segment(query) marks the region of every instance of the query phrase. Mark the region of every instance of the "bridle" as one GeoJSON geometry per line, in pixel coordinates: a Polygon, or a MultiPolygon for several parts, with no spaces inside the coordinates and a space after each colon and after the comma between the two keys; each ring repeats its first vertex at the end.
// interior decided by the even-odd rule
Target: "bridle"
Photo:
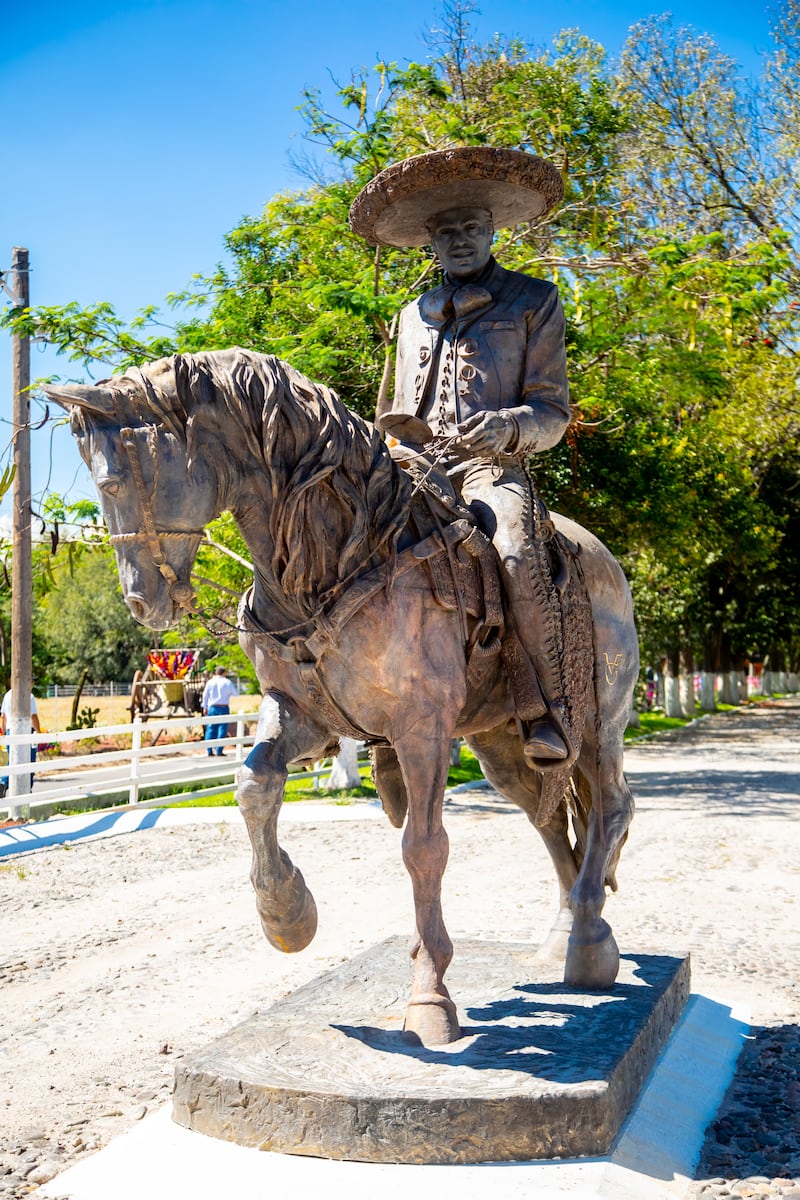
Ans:
{"type": "Polygon", "coordinates": [[[162,547],[162,539],[194,539],[196,543],[195,552],[204,534],[203,529],[186,531],[178,530],[160,530],[156,528],[151,504],[142,472],[134,429],[130,427],[120,428],[120,436],[128,457],[141,511],[142,530],[128,533],[110,534],[109,539],[112,545],[140,542],[146,543],[152,561],[169,586],[169,594],[175,605],[187,612],[192,611],[196,606],[195,592],[189,580],[179,580],[162,547]]]}

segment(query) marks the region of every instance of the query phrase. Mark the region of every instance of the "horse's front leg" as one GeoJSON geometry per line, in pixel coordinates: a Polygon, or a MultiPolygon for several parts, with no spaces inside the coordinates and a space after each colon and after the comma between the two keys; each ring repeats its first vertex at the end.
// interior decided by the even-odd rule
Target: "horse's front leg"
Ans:
{"type": "Polygon", "coordinates": [[[313,723],[291,700],[283,696],[267,694],[261,704],[255,745],[239,772],[237,779],[237,800],[246,824],[252,847],[251,881],[255,891],[257,909],[267,938],[274,947],[285,952],[301,951],[313,940],[317,925],[316,905],[301,873],[278,843],[277,823],[290,763],[299,759],[321,757],[331,735],[313,723]]]}
{"type": "Polygon", "coordinates": [[[424,1045],[441,1045],[457,1040],[461,1035],[456,1011],[443,980],[452,957],[452,943],[445,928],[441,904],[441,884],[448,857],[449,842],[442,821],[443,798],[449,766],[450,735],[426,736],[412,733],[396,741],[395,745],[409,801],[408,816],[403,838],[403,858],[412,880],[416,921],[416,940],[411,954],[414,963],[412,989],[405,1022],[405,1031],[416,1035],[424,1045]]]}

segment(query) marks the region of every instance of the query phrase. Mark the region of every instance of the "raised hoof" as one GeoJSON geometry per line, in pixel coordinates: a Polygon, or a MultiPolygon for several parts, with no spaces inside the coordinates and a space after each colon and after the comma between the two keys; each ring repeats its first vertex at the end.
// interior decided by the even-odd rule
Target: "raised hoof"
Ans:
{"type": "Polygon", "coordinates": [[[564,977],[565,985],[581,990],[599,991],[611,989],[616,979],[619,968],[619,950],[610,928],[604,920],[593,921],[590,930],[584,930],[578,935],[574,929],[568,941],[564,977]]]}
{"type": "Polygon", "coordinates": [[[425,1046],[438,1046],[448,1044],[460,1039],[462,1035],[455,1005],[450,998],[435,993],[415,995],[409,1003],[404,1026],[404,1034],[411,1040],[417,1041],[425,1046]]]}
{"type": "Polygon", "coordinates": [[[259,905],[259,912],[264,932],[270,944],[275,948],[285,953],[299,952],[308,946],[316,934],[318,918],[316,905],[313,896],[306,886],[300,873],[296,872],[288,889],[290,893],[280,910],[276,907],[268,911],[259,905]]]}

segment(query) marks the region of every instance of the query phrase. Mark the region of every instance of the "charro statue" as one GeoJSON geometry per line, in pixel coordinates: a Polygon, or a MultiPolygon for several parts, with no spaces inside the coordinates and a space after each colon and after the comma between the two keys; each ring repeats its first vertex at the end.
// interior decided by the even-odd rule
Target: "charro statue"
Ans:
{"type": "Polygon", "coordinates": [[[375,414],[378,427],[398,429],[401,441],[410,440],[391,413],[422,419],[447,448],[437,457],[499,553],[510,619],[522,651],[507,667],[524,735],[524,754],[530,765],[573,759],[575,751],[564,721],[564,686],[554,622],[558,620],[551,559],[546,549],[554,528],[530,478],[529,455],[549,449],[561,439],[570,419],[565,347],[565,321],[556,285],[500,266],[491,254],[494,228],[519,224],[549,210],[562,197],[562,177],[552,164],[518,151],[476,146],[428,154],[397,163],[380,173],[358,196],[351,210],[351,227],[372,243],[401,247],[431,244],[444,273],[443,283],[406,306],[400,317],[394,399],[375,414]]]}
{"type": "Polygon", "coordinates": [[[618,974],[619,950],[603,912],[634,806],[623,772],[623,736],[638,670],[638,648],[629,589],[618,563],[594,536],[562,515],[546,511],[526,470],[529,455],[557,444],[569,420],[562,311],[553,285],[499,267],[490,254],[493,229],[538,216],[558,200],[563,186],[554,167],[520,152],[481,147],[425,155],[388,168],[366,187],[352,206],[352,226],[373,241],[400,245],[433,244],[446,274],[442,285],[405,308],[400,329],[395,397],[373,426],[348,409],[334,393],[275,358],[238,347],[170,356],[95,385],[47,388],[48,396],[69,410],[74,435],[97,484],[127,603],[136,619],[156,630],[168,628],[195,606],[191,572],[206,524],[230,510],[253,558],[254,582],[239,606],[239,642],[253,663],[263,694],[254,744],[237,777],[237,799],[251,839],[256,905],[267,939],[282,952],[300,952],[315,936],[318,914],[312,894],[277,837],[288,764],[324,758],[344,734],[370,742],[381,802],[398,829],[414,895],[413,973],[404,1028],[431,1047],[457,1041],[462,1029],[444,979],[454,950],[444,922],[441,889],[448,853],[444,800],[452,738],[464,736],[491,784],[524,811],[540,832],[559,878],[560,909],[542,951],[561,960],[570,987],[609,988],[618,974]],[[510,616],[500,602],[499,569],[510,600],[510,616]]]}

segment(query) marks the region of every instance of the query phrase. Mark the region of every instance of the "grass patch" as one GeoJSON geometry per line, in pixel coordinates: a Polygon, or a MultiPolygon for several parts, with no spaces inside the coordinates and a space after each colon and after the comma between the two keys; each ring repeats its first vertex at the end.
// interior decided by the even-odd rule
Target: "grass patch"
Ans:
{"type": "Polygon", "coordinates": [[[163,808],[211,808],[235,806],[236,802],[234,791],[230,791],[210,796],[199,797],[186,801],[177,801],[170,803],[166,797],[163,808]]]}
{"type": "Polygon", "coordinates": [[[20,880],[26,879],[28,875],[27,869],[22,864],[12,864],[0,864],[0,873],[9,875],[14,874],[20,880]]]}
{"type": "MultiPolygon", "coordinates": [[[[667,717],[661,712],[639,712],[641,727],[626,729],[624,737],[625,742],[633,741],[649,735],[655,735],[684,727],[692,721],[705,714],[698,704],[693,715],[686,717],[667,717]]],[[[714,712],[731,712],[740,711],[749,705],[756,705],[769,702],[769,697],[754,696],[736,705],[717,701],[714,712]]]]}
{"type": "Polygon", "coordinates": [[[372,782],[370,766],[368,762],[359,763],[359,774],[362,781],[361,785],[353,788],[329,790],[318,787],[313,779],[288,780],[286,786],[284,794],[284,802],[291,802],[307,800],[332,800],[340,803],[358,799],[377,799],[377,792],[372,782]]]}
{"type": "Polygon", "coordinates": [[[465,783],[483,780],[484,776],[480,765],[476,757],[466,746],[462,744],[460,755],[460,763],[458,767],[451,766],[448,775],[447,786],[451,788],[465,783]]]}
{"type": "Polygon", "coordinates": [[[653,712],[639,713],[641,728],[630,728],[625,731],[624,738],[625,742],[634,741],[645,736],[663,733],[685,727],[695,717],[667,717],[663,713],[653,712]]]}
{"type": "MultiPolygon", "coordinates": [[[[360,764],[361,786],[350,789],[327,790],[315,787],[313,780],[288,780],[283,802],[296,802],[313,800],[345,805],[357,800],[377,799],[377,792],[372,781],[369,763],[360,764]]],[[[466,746],[461,746],[460,765],[449,769],[447,786],[451,788],[463,783],[482,780],[484,776],[477,759],[466,746]]],[[[164,807],[182,808],[187,807],[208,807],[231,806],[236,805],[235,794],[231,791],[214,796],[185,801],[165,802],[164,807]]]]}

